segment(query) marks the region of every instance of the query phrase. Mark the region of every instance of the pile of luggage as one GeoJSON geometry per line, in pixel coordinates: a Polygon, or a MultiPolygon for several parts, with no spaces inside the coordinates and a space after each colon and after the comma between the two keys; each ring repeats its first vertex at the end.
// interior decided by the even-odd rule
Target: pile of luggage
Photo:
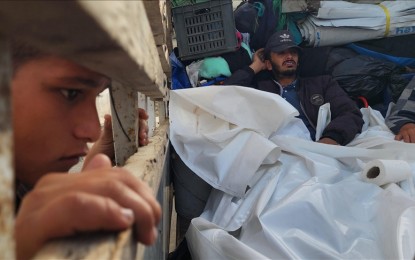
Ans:
{"type": "MultiPolygon", "coordinates": [[[[300,63],[300,76],[308,76],[330,74],[348,94],[362,106],[371,106],[385,114],[389,102],[396,102],[402,91],[414,74],[415,68],[415,1],[386,1],[372,4],[347,1],[320,1],[316,9],[315,1],[304,10],[293,12],[284,12],[282,0],[246,0],[238,4],[228,16],[232,17],[235,23],[235,35],[227,35],[227,39],[232,39],[233,46],[222,51],[218,49],[217,54],[205,56],[199,54],[197,58],[187,57],[182,60],[180,44],[170,56],[172,71],[172,89],[206,86],[220,83],[237,69],[250,65],[253,51],[264,47],[270,35],[276,31],[283,29],[289,30],[294,36],[296,43],[304,48],[300,63]]],[[[218,0],[224,2],[229,0],[218,0]]]]}

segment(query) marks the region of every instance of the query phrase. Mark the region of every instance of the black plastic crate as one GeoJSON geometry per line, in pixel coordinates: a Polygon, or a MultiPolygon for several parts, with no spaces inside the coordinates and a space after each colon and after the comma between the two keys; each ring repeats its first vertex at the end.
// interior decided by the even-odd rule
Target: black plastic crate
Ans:
{"type": "Polygon", "coordinates": [[[214,0],[203,2],[172,8],[174,27],[176,34],[177,45],[179,50],[179,57],[183,60],[195,59],[217,55],[228,52],[235,51],[237,47],[237,42],[235,24],[233,13],[232,0],[214,0]]]}

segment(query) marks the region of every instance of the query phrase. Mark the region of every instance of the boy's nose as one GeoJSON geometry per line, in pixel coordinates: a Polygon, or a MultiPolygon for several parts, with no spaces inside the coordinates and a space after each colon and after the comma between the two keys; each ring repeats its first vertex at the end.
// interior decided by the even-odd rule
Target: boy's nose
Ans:
{"type": "Polygon", "coordinates": [[[77,120],[77,124],[75,127],[75,136],[80,139],[84,139],[88,142],[93,142],[97,141],[100,136],[101,130],[101,128],[98,116],[97,110],[94,103],[94,106],[84,110],[80,113],[79,112],[77,120]]]}

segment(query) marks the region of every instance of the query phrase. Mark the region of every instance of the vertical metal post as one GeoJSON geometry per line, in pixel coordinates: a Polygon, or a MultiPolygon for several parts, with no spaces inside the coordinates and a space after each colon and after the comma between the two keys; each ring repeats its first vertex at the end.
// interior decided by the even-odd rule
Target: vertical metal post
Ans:
{"type": "Polygon", "coordinates": [[[137,151],[138,143],[137,139],[138,131],[138,113],[137,98],[138,92],[132,88],[127,86],[123,86],[117,82],[113,82],[111,90],[111,109],[115,151],[115,157],[117,165],[123,166],[126,160],[137,151]]]}

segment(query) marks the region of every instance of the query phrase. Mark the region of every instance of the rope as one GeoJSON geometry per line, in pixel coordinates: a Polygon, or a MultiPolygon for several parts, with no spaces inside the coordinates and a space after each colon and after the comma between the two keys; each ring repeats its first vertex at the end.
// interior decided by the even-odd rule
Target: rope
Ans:
{"type": "Polygon", "coordinates": [[[390,27],[390,13],[388,9],[384,5],[380,4],[378,4],[383,10],[385,14],[386,18],[386,26],[384,36],[387,37],[389,33],[390,27]]]}

